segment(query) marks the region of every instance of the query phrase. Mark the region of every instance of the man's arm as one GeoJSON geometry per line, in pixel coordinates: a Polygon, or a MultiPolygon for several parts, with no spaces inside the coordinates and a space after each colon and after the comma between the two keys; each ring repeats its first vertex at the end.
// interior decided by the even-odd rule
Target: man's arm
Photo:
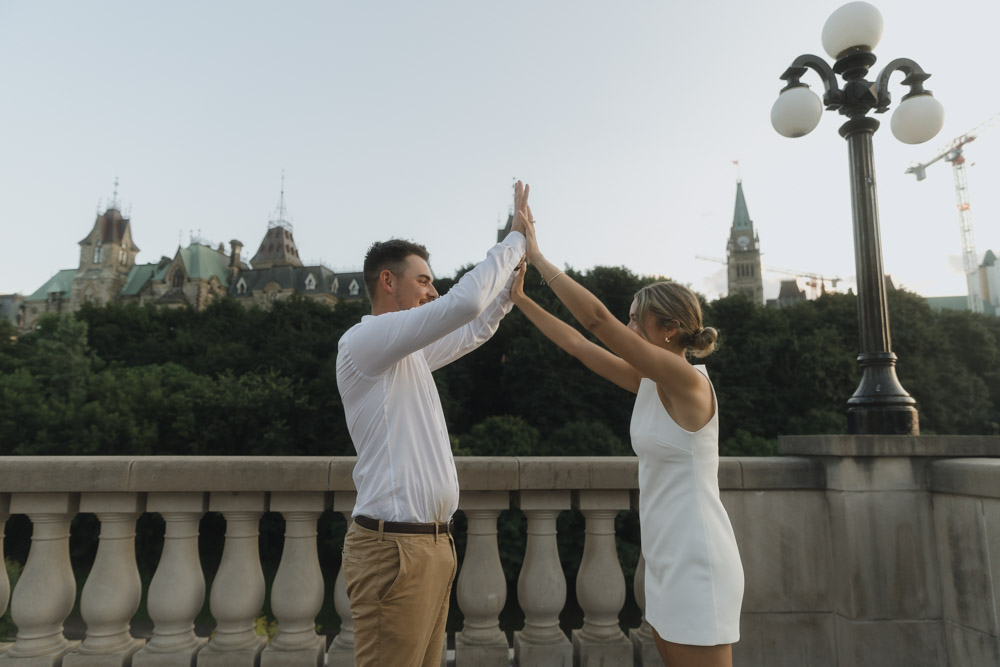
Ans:
{"type": "Polygon", "coordinates": [[[504,287],[497,296],[476,319],[424,348],[424,356],[431,370],[434,371],[454,361],[482,345],[494,335],[502,318],[511,311],[514,304],[511,298],[511,287],[519,273],[526,269],[522,263],[510,277],[504,287]]]}
{"type": "Polygon", "coordinates": [[[513,232],[490,250],[486,258],[464,276],[446,295],[427,304],[406,310],[382,314],[364,323],[350,339],[349,349],[353,362],[360,372],[370,376],[376,375],[404,357],[424,348],[473,321],[494,302],[525,253],[525,240],[523,234],[513,232]]]}

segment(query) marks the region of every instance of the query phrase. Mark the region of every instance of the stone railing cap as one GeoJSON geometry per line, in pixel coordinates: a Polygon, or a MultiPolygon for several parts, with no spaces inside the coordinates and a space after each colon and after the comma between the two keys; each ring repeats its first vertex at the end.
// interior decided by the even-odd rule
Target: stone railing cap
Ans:
{"type": "Polygon", "coordinates": [[[1000,498],[1000,459],[980,459],[966,458],[959,460],[947,460],[931,462],[929,466],[929,476],[930,488],[932,492],[995,498],[1000,498]]]}
{"type": "MultiPolygon", "coordinates": [[[[231,492],[317,492],[354,493],[353,474],[356,457],[286,457],[166,456],[133,457],[111,456],[28,456],[24,457],[0,457],[0,493],[130,492],[135,493],[231,492]]],[[[461,491],[633,490],[638,488],[638,460],[634,457],[458,457],[455,462],[461,491]]],[[[805,457],[739,458],[729,457],[719,460],[719,484],[722,489],[757,488],[823,488],[824,480],[821,462],[805,457]]]]}
{"type": "Polygon", "coordinates": [[[781,454],[805,456],[882,457],[1000,457],[1000,436],[976,435],[935,435],[913,436],[859,435],[810,435],[806,436],[779,436],[779,450],[781,454]]]}

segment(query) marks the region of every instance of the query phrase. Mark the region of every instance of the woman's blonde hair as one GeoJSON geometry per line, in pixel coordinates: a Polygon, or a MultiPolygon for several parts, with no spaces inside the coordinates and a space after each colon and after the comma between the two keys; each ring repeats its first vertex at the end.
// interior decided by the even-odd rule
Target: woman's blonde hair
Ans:
{"type": "MultiPolygon", "coordinates": [[[[702,315],[699,301],[693,292],[679,283],[668,281],[654,283],[642,288],[634,295],[637,301],[636,316],[638,322],[644,322],[648,313],[655,315],[657,324],[661,326],[676,324],[679,328],[679,335],[683,336],[682,343],[691,355],[699,358],[707,356],[715,350],[718,332],[715,328],[702,326],[702,315]]],[[[641,334],[646,337],[645,331],[640,327],[641,334]]]]}

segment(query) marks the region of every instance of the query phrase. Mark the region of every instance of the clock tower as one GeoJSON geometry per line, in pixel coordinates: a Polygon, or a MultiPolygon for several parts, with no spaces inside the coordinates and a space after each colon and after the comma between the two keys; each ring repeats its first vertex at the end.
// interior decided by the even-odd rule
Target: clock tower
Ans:
{"type": "Polygon", "coordinates": [[[727,245],[728,295],[743,294],[755,304],[764,305],[764,299],[759,244],[759,238],[753,228],[753,223],[749,216],[742,188],[742,182],[738,179],[734,216],[729,239],[727,245]]]}

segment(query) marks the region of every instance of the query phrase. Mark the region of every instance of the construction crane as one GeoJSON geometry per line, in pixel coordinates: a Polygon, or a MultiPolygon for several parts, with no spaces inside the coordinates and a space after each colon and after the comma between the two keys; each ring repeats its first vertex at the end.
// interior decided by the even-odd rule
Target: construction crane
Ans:
{"type": "Polygon", "coordinates": [[[978,272],[978,256],[975,246],[963,147],[974,140],[1000,119],[1000,113],[995,115],[972,130],[955,139],[930,160],[919,164],[912,164],[905,173],[914,173],[918,181],[926,179],[926,168],[942,159],[952,164],[962,244],[963,266],[967,280],[969,310],[978,313],[983,313],[983,304],[978,272]]]}
{"type": "Polygon", "coordinates": [[[835,290],[837,285],[842,279],[838,277],[829,277],[814,273],[790,270],[791,269],[783,269],[772,267],[766,267],[765,270],[769,272],[785,274],[808,279],[805,285],[815,288],[819,288],[821,296],[826,294],[826,284],[830,283],[832,288],[835,290]]]}
{"type": "MultiPolygon", "coordinates": [[[[821,294],[826,294],[826,283],[830,283],[832,288],[835,289],[837,285],[842,279],[838,277],[830,277],[811,272],[797,271],[789,269],[770,267],[763,267],[763,270],[772,273],[780,273],[808,279],[807,286],[814,288],[819,288],[821,294]]],[[[719,263],[726,265],[728,260],[720,258],[701,255],[696,255],[697,259],[719,263]]]]}

